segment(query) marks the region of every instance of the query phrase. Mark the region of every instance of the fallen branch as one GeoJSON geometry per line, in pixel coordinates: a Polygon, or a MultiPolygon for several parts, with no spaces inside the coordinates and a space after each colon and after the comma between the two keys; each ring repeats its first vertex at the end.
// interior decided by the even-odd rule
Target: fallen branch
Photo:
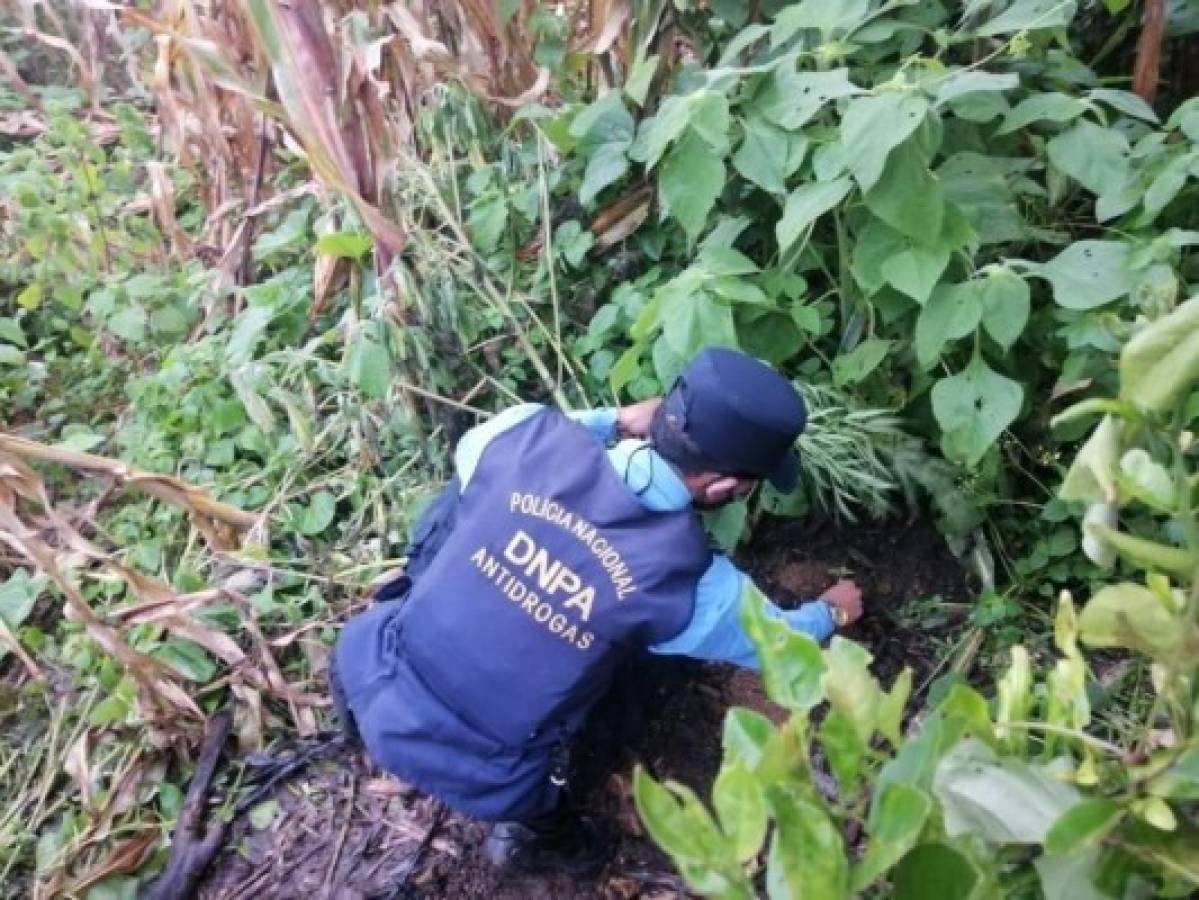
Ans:
{"type": "Polygon", "coordinates": [[[211,718],[194,774],[178,818],[169,860],[165,870],[143,896],[143,900],[184,900],[192,896],[201,876],[222,845],[229,825],[218,819],[208,823],[205,809],[213,775],[223,746],[231,731],[233,718],[230,710],[224,710],[211,718]]]}

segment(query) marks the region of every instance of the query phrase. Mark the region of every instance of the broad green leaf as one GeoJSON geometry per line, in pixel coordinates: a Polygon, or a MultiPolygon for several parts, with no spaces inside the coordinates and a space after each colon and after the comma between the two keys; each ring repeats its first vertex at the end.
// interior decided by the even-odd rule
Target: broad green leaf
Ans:
{"type": "Polygon", "coordinates": [[[253,358],[256,349],[276,313],[274,308],[262,304],[249,307],[236,317],[232,333],[225,347],[225,358],[230,365],[237,366],[244,364],[253,358]]]}
{"type": "Polygon", "coordinates": [[[570,134],[579,140],[579,148],[585,154],[588,161],[580,191],[580,200],[585,204],[591,203],[601,190],[618,180],[627,172],[629,164],[626,152],[633,141],[634,131],[634,120],[622,103],[619,92],[611,91],[579,113],[571,124],[570,134]]]}
{"type": "Polygon", "coordinates": [[[206,684],[215,677],[217,670],[216,664],[202,646],[192,641],[183,639],[170,639],[159,644],[152,650],[152,655],[168,666],[181,676],[199,684],[206,684]]]}
{"type": "Polygon", "coordinates": [[[1010,349],[1023,332],[1030,315],[1030,290],[1023,278],[1006,268],[994,268],[981,281],[982,324],[987,333],[1005,350],[1010,349]]]}
{"type": "Polygon", "coordinates": [[[636,379],[640,371],[640,360],[643,350],[642,346],[635,345],[625,350],[613,365],[609,372],[608,378],[614,394],[619,395],[623,388],[636,379]]]}
{"type": "Polygon", "coordinates": [[[1120,647],[1137,650],[1156,658],[1169,658],[1188,631],[1177,616],[1167,610],[1152,591],[1140,585],[1127,582],[1103,587],[1086,604],[1079,615],[1078,624],[1080,638],[1089,645],[1099,647],[1120,647]]]}
{"type": "Polygon", "coordinates": [[[379,399],[386,397],[390,390],[392,378],[392,366],[391,357],[386,347],[378,341],[363,335],[354,344],[350,349],[347,361],[349,379],[368,397],[379,399]]]}
{"type": "Polygon", "coordinates": [[[281,810],[279,801],[272,799],[257,804],[250,809],[247,817],[252,827],[257,830],[263,830],[269,828],[277,819],[281,810]]]}
{"type": "Polygon", "coordinates": [[[1199,800],[1199,745],[1195,745],[1181,753],[1166,770],[1152,780],[1149,785],[1149,791],[1152,795],[1175,800],[1188,801],[1199,800]]]}
{"type": "Polygon", "coordinates": [[[1124,809],[1114,801],[1102,798],[1092,798],[1083,800],[1063,813],[1053,824],[1045,838],[1045,848],[1047,853],[1055,855],[1069,855],[1099,843],[1124,817],[1124,809]]]}
{"type": "Polygon", "coordinates": [[[659,161],[665,152],[683,133],[687,126],[690,114],[690,105],[686,96],[673,95],[663,99],[658,111],[655,115],[642,121],[638,129],[637,138],[629,150],[629,157],[644,163],[647,170],[651,170],[659,161]]]}
{"type": "Polygon", "coordinates": [[[997,703],[995,717],[996,731],[1008,750],[1018,755],[1023,755],[1027,740],[1027,733],[1022,729],[1012,729],[1007,727],[1010,723],[1026,721],[1032,704],[1033,677],[1028,652],[1022,645],[1014,645],[1011,649],[1011,664],[996,684],[997,703]]]}
{"type": "Polygon", "coordinates": [[[852,183],[849,178],[843,177],[830,182],[816,182],[802,185],[791,192],[787,199],[782,217],[777,224],[775,231],[781,253],[786,253],[808,226],[843,200],[852,188],[852,183]]]}
{"type": "Polygon", "coordinates": [[[373,247],[374,242],[370,234],[365,232],[353,232],[341,231],[324,234],[315,243],[313,250],[316,254],[321,255],[353,259],[362,259],[373,247]]]}
{"type": "Polygon", "coordinates": [[[1174,511],[1176,502],[1174,481],[1164,466],[1152,458],[1148,452],[1141,447],[1134,447],[1125,452],[1120,461],[1119,478],[1122,487],[1143,502],[1160,511],[1170,513],[1174,511]]]}
{"type": "Polygon", "coordinates": [[[728,100],[722,92],[704,89],[691,95],[687,98],[689,110],[689,126],[709,144],[714,152],[722,156],[726,154],[729,148],[728,133],[731,121],[728,100]]]}
{"type": "Polygon", "coordinates": [[[737,348],[738,343],[731,309],[727,304],[717,301],[704,291],[699,291],[691,295],[681,295],[670,298],[662,307],[663,338],[674,353],[686,361],[705,346],[721,346],[737,348]]]}
{"type": "Polygon", "coordinates": [[[996,843],[1036,844],[1042,842],[1053,823],[1080,799],[1077,789],[1049,772],[1018,759],[1000,757],[984,743],[974,739],[966,739],[951,750],[942,760],[937,769],[933,789],[941,805],[946,833],[952,836],[967,834],[996,843]]]}
{"type": "Polygon", "coordinates": [[[866,294],[874,294],[887,283],[881,271],[884,262],[912,245],[911,239],[901,235],[881,220],[871,217],[855,236],[852,244],[851,271],[855,280],[866,294]]]}
{"type": "Polygon", "coordinates": [[[922,305],[928,300],[949,262],[950,256],[949,248],[940,244],[932,246],[912,245],[885,260],[880,267],[881,273],[889,285],[922,305]]]}
{"type": "Polygon", "coordinates": [[[35,282],[28,285],[17,294],[16,299],[16,303],[24,309],[32,311],[38,309],[41,304],[43,296],[43,289],[40,283],[35,282]]]}
{"type": "Polygon", "coordinates": [[[872,884],[898,862],[914,847],[932,810],[932,798],[925,792],[909,785],[892,782],[883,786],[876,797],[870,816],[870,835],[866,854],[854,868],[852,882],[853,891],[859,892],[872,884]]]}
{"type": "Polygon", "coordinates": [[[115,335],[125,341],[136,344],[144,341],[148,316],[144,308],[137,305],[129,305],[116,312],[106,323],[109,330],[115,335]]]}
{"type": "Polygon", "coordinates": [[[646,57],[637,59],[630,71],[623,88],[625,95],[640,107],[644,105],[653,78],[657,70],[660,58],[660,54],[653,54],[646,57]]]}
{"type": "Polygon", "coordinates": [[[1030,30],[1057,28],[1068,25],[1076,14],[1077,4],[1068,0],[1015,0],[1000,12],[974,29],[977,34],[983,36],[992,36],[1030,30]]]}
{"type": "Polygon", "coordinates": [[[981,71],[974,69],[960,69],[945,76],[938,81],[935,101],[935,105],[939,107],[958,97],[978,92],[1000,92],[1013,89],[1019,86],[1019,76],[1015,73],[994,73],[981,71]]]}
{"type": "Polygon", "coordinates": [[[760,271],[759,266],[746,256],[732,247],[708,246],[702,248],[696,262],[705,274],[715,277],[738,276],[754,274],[760,271]]]}
{"type": "Polygon", "coordinates": [[[1105,128],[1088,121],[1081,121],[1049,141],[1046,148],[1051,162],[1059,170],[1077,181],[1094,195],[1106,194],[1128,180],[1131,172],[1128,156],[1130,150],[1128,142],[1122,133],[1111,128],[1105,128]]]}
{"type": "Polygon", "coordinates": [[[967,368],[956,375],[940,379],[932,388],[931,396],[934,415],[943,432],[941,446],[948,457],[970,466],[976,466],[987,450],[1018,415],[1023,401],[1023,389],[1020,384],[993,371],[977,354],[967,368]]]}
{"type": "Polygon", "coordinates": [[[835,635],[824,655],[826,670],[823,680],[823,687],[832,708],[839,710],[852,724],[859,738],[864,742],[869,741],[875,730],[881,691],[879,684],[870,671],[871,655],[862,645],[835,635]]]}
{"type": "Polygon", "coordinates": [[[1008,183],[1016,164],[1000,158],[964,151],[952,155],[936,169],[936,174],[943,187],[947,199],[961,211],[977,235],[981,245],[1021,241],[1028,235],[1029,227],[1021,214],[1018,202],[1008,183]]]}
{"type": "Polygon", "coordinates": [[[906,855],[895,869],[892,878],[892,895],[895,900],[973,900],[983,880],[983,874],[975,863],[958,850],[943,843],[921,844],[906,855]]]}
{"type": "Polygon", "coordinates": [[[799,3],[785,7],[778,15],[771,30],[771,45],[776,47],[786,42],[803,29],[815,29],[820,31],[822,37],[826,42],[835,35],[843,36],[867,22],[871,4],[868,0],[803,0],[799,3]]]}
{"type": "Polygon", "coordinates": [[[1065,501],[1092,503],[1100,502],[1109,503],[1116,500],[1116,473],[1121,450],[1121,428],[1116,418],[1109,414],[1105,416],[1084,445],[1080,448],[1058,491],[1058,496],[1065,501]]]}
{"type": "Polygon", "coordinates": [[[1087,95],[1091,100],[1100,102],[1110,106],[1126,115],[1156,124],[1160,120],[1152,107],[1143,99],[1136,94],[1128,91],[1099,88],[1095,88],[1087,91],[1087,95]]]}
{"type": "Polygon", "coordinates": [[[792,63],[784,62],[776,68],[752,104],[751,109],[768,120],[787,130],[794,130],[806,124],[827,102],[864,92],[849,80],[847,67],[821,72],[797,72],[792,63]]]}
{"type": "MultiPolygon", "coordinates": [[[[745,533],[748,516],[748,507],[744,500],[736,500],[704,514],[704,527],[718,548],[726,553],[732,554],[745,533]]],[[[677,366],[671,365],[668,377],[659,378],[665,384],[672,383],[677,374],[682,371],[689,357],[679,357],[677,366]]]]}
{"type": "Polygon", "coordinates": [[[892,342],[878,338],[869,338],[848,353],[838,356],[833,362],[832,371],[834,382],[839,388],[861,382],[875,370],[886,356],[892,346],[892,342]]]}
{"type": "Polygon", "coordinates": [[[1061,123],[1069,121],[1079,116],[1087,110],[1087,104],[1080,99],[1061,93],[1051,92],[1035,94],[1017,104],[1005,118],[997,132],[1001,135],[1008,134],[1035,122],[1046,121],[1061,123]]]}
{"type": "Polygon", "coordinates": [[[927,166],[923,155],[912,141],[896,148],[888,160],[881,178],[862,196],[868,208],[892,228],[924,245],[939,246],[943,240],[942,223],[945,212],[944,192],[940,183],[927,166]]]}
{"type": "MultiPolygon", "coordinates": [[[[919,128],[928,112],[929,104],[925,98],[911,93],[888,92],[878,95],[850,100],[842,119],[840,135],[847,165],[864,192],[870,190],[881,176],[889,154],[919,128]]],[[[939,227],[930,229],[937,232],[939,227]]]]}
{"type": "Polygon", "coordinates": [[[1119,366],[1121,397],[1139,408],[1157,412],[1167,412],[1190,392],[1199,378],[1199,296],[1180,304],[1177,308],[1138,331],[1121,351],[1119,366]]]}
{"type": "Polygon", "coordinates": [[[732,161],[735,168],[743,177],[771,193],[782,195],[786,193],[786,179],[797,170],[802,163],[808,144],[807,138],[801,134],[787,132],[757,117],[744,121],[745,136],[732,161]]]}
{"type": "Polygon", "coordinates": [[[1111,900],[1111,895],[1096,889],[1093,877],[1097,871],[1099,853],[1096,847],[1067,856],[1043,854],[1033,863],[1040,879],[1040,885],[1044,900],[1111,900]]]}
{"type": "Polygon", "coordinates": [[[741,622],[754,645],[760,662],[767,694],[774,701],[796,712],[806,712],[823,699],[821,681],[826,667],[819,646],[808,636],[789,627],[786,622],[770,616],[766,613],[764,597],[748,580],[742,601],[741,622]]]}
{"type": "Polygon", "coordinates": [[[939,360],[945,344],[973,333],[981,320],[983,312],[980,293],[973,282],[955,285],[942,285],[933,292],[927,303],[921,310],[916,323],[915,346],[918,361],[922,368],[929,369],[939,360]]]}
{"type": "Polygon", "coordinates": [[[332,523],[336,510],[336,500],[329,491],[318,491],[304,508],[297,523],[298,531],[307,536],[314,536],[320,534],[332,523]]]}
{"type": "Polygon", "coordinates": [[[1048,280],[1051,284],[1055,303],[1068,309],[1083,310],[1099,307],[1128,294],[1134,284],[1134,277],[1127,267],[1131,246],[1121,241],[1085,240],[1073,243],[1047,263],[1030,265],[1030,273],[1048,280]]]}
{"type": "Polygon", "coordinates": [[[732,852],[738,861],[746,862],[753,858],[761,848],[766,836],[768,820],[766,800],[761,786],[756,778],[743,763],[736,763],[723,768],[715,780],[712,790],[712,804],[716,811],[722,830],[732,843],[732,852]]]}
{"type": "Polygon", "coordinates": [[[7,344],[0,343],[0,366],[9,366],[15,368],[25,367],[27,361],[23,352],[17,348],[7,344]]]}
{"type": "MultiPolygon", "coordinates": [[[[32,612],[46,584],[45,576],[31,577],[25,570],[17,569],[4,582],[0,583],[0,623],[4,624],[11,631],[17,631],[32,612]]],[[[0,661],[8,654],[8,647],[0,645],[0,661]]]]}
{"type": "Polygon", "coordinates": [[[1100,521],[1086,521],[1085,526],[1087,532],[1113,549],[1123,558],[1141,568],[1170,575],[1181,580],[1189,580],[1199,565],[1199,553],[1168,545],[1115,530],[1114,522],[1100,521]]]}
{"type": "Polygon", "coordinates": [[[760,713],[749,709],[734,707],[729,710],[725,718],[722,736],[723,765],[727,766],[739,763],[743,764],[751,771],[756,769],[762,758],[767,745],[776,732],[776,727],[772,721],[760,713]]]}
{"type": "Polygon", "coordinates": [[[28,344],[24,334],[23,330],[17,320],[13,318],[0,318],[0,339],[8,342],[16,346],[27,348],[28,344]]]}
{"type": "Polygon", "coordinates": [[[831,769],[837,780],[842,796],[850,800],[858,794],[858,778],[868,745],[860,736],[852,720],[838,708],[833,708],[828,711],[819,729],[820,742],[831,769]]]}
{"type": "Polygon", "coordinates": [[[481,198],[471,204],[467,221],[473,241],[477,248],[485,253],[493,251],[498,244],[508,223],[508,204],[504,195],[492,194],[481,198]]]}
{"type": "Polygon", "coordinates": [[[912,692],[912,669],[906,666],[895,679],[889,692],[881,692],[877,706],[875,728],[891,743],[892,747],[898,749],[903,743],[903,726],[905,709],[912,692]]]}
{"type": "Polygon", "coordinates": [[[664,213],[671,215],[682,225],[690,243],[694,243],[702,230],[709,214],[724,187],[725,171],[721,158],[701,139],[690,133],[673,147],[663,163],[659,179],[659,194],[664,213]]]}
{"type": "Polygon", "coordinates": [[[781,788],[772,795],[776,826],[768,855],[767,890],[771,900],[840,900],[849,896],[848,868],[843,840],[839,829],[822,807],[797,796],[781,788]]]}

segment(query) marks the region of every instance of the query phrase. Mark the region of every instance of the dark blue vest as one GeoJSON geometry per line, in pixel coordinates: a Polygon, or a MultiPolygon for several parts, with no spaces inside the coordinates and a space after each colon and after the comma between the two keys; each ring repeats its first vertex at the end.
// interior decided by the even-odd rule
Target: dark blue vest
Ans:
{"type": "Polygon", "coordinates": [[[692,510],[657,514],[645,508],[616,474],[601,443],[577,423],[547,409],[496,437],[486,448],[462,496],[454,529],[398,613],[371,611],[373,638],[362,634],[368,627],[351,621],[338,647],[337,664],[368,748],[379,763],[466,812],[485,818],[509,818],[542,811],[551,748],[571,737],[609,685],[615,669],[626,652],[670,639],[690,621],[697,582],[712,561],[706,538],[692,510]]]}

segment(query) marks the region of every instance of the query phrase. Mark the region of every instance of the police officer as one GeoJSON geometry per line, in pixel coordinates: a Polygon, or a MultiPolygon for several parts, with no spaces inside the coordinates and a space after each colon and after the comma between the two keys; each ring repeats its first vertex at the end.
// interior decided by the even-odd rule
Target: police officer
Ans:
{"type": "MultiPolygon", "coordinates": [[[[554,868],[578,875],[593,872],[603,860],[592,825],[560,811],[567,745],[611,682],[618,663],[639,649],[756,667],[755,652],[738,619],[746,578],[726,556],[712,552],[695,510],[716,508],[748,493],[764,478],[783,491],[794,490],[800,466],[794,444],[806,425],[806,406],[791,384],[771,368],[737,351],[712,348],[698,353],[665,397],[624,408],[565,414],[533,403],[513,407],[463,435],[455,454],[456,477],[418,527],[406,574],[382,592],[383,599],[400,595],[404,602],[383,602],[347,623],[336,647],[330,674],[336,707],[376,763],[461,812],[493,823],[485,849],[493,863],[531,872],[554,868]]],[[[821,641],[862,614],[861,591],[850,581],[839,581],[819,599],[787,612],[772,606],[769,613],[821,641]]]]}

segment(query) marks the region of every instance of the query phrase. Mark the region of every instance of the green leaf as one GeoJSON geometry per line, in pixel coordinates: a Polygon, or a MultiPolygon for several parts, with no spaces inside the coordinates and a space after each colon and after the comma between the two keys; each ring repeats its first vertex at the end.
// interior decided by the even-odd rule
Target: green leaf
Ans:
{"type": "Polygon", "coordinates": [[[333,495],[327,491],[318,491],[312,498],[299,517],[297,524],[298,530],[306,536],[314,536],[323,532],[333,521],[336,510],[336,501],[333,495]]]}
{"type": "Polygon", "coordinates": [[[843,200],[852,188],[852,182],[847,176],[832,181],[804,184],[792,191],[786,202],[783,215],[776,226],[776,235],[781,253],[786,253],[808,226],[843,200]]]}
{"type": "Polygon", "coordinates": [[[959,69],[945,76],[939,81],[936,93],[935,105],[939,107],[958,97],[979,92],[1000,92],[1013,89],[1019,86],[1019,76],[1015,73],[994,73],[981,71],[974,69],[959,69]]]}
{"type": "Polygon", "coordinates": [[[998,757],[986,744],[971,738],[961,742],[943,758],[937,769],[933,789],[941,805],[946,833],[952,836],[968,833],[984,840],[1002,844],[1034,844],[1042,842],[1053,823],[1080,799],[1077,789],[1049,772],[1018,759],[998,757]]]}
{"type": "Polygon", "coordinates": [[[1075,15],[1077,4],[1068,0],[1015,0],[1000,13],[974,29],[978,35],[987,37],[1027,30],[1058,28],[1068,25],[1075,15]]]}
{"type": "Polygon", "coordinates": [[[16,319],[10,318],[0,318],[0,340],[4,340],[14,345],[27,348],[28,344],[22,329],[16,319]]]}
{"type": "Polygon", "coordinates": [[[944,191],[939,181],[928,168],[918,147],[910,141],[899,147],[892,153],[881,178],[864,196],[865,203],[872,212],[894,229],[922,244],[936,246],[942,242],[942,223],[945,213],[944,191]]]}
{"type": "Polygon", "coordinates": [[[870,817],[870,838],[865,855],[853,870],[852,887],[855,892],[861,891],[873,883],[899,861],[914,847],[932,810],[932,799],[927,793],[911,786],[893,782],[883,786],[875,800],[870,817]]]}
{"type": "Polygon", "coordinates": [[[837,708],[831,708],[820,725],[819,733],[821,745],[830,767],[838,782],[841,793],[847,800],[856,797],[858,790],[858,778],[868,745],[859,735],[853,722],[846,713],[837,708]]]}
{"type": "Polygon", "coordinates": [[[1068,309],[1083,310],[1099,307],[1128,294],[1134,284],[1134,278],[1128,267],[1131,245],[1119,241],[1085,240],[1073,243],[1051,260],[1042,264],[1034,264],[1029,267],[1030,274],[1050,280],[1055,302],[1068,309]]]}
{"type": "Polygon", "coordinates": [[[1129,449],[1121,458],[1118,477],[1121,485],[1128,493],[1150,506],[1162,512],[1170,513],[1174,511],[1177,501],[1174,481],[1164,466],[1152,458],[1148,452],[1140,446],[1129,449]]]}
{"type": "Polygon", "coordinates": [[[871,4],[866,0],[804,0],[796,4],[785,7],[778,15],[771,30],[771,45],[776,48],[804,29],[817,29],[826,43],[835,35],[844,35],[869,21],[868,15],[871,4]]]}
{"type": "Polygon", "coordinates": [[[745,178],[768,192],[778,195],[786,193],[786,179],[797,170],[802,163],[808,144],[807,138],[801,134],[790,133],[774,126],[762,119],[754,117],[744,121],[745,136],[732,161],[735,169],[745,178]]]}
{"type": "Polygon", "coordinates": [[[263,304],[249,307],[238,315],[235,320],[233,330],[225,347],[225,359],[231,366],[240,366],[252,359],[256,349],[266,330],[276,314],[276,310],[263,304]]]}
{"type": "MultiPolygon", "coordinates": [[[[929,110],[928,101],[917,94],[890,92],[850,101],[842,119],[840,135],[846,163],[864,192],[868,190],[880,179],[889,153],[915,132],[923,122],[929,110]]],[[[935,233],[940,228],[931,228],[935,233]]]]}
{"type": "Polygon", "coordinates": [[[1114,502],[1116,495],[1115,479],[1121,448],[1121,431],[1118,421],[1111,414],[1105,415],[1088,440],[1079,450],[1059,489],[1058,495],[1062,500],[1087,503],[1104,502],[1114,502]]]}
{"type": "Polygon", "coordinates": [[[748,579],[742,602],[741,621],[746,633],[754,643],[762,670],[767,694],[774,701],[794,711],[805,712],[824,699],[821,682],[825,666],[819,646],[808,636],[792,629],[785,622],[767,615],[763,596],[748,579]]]}
{"type": "Polygon", "coordinates": [[[751,109],[771,122],[787,130],[794,130],[806,124],[827,102],[864,92],[849,80],[847,67],[821,72],[797,72],[792,63],[782,62],[774,71],[752,104],[751,109]]]}
{"type": "Polygon", "coordinates": [[[682,225],[690,243],[694,244],[724,186],[725,170],[721,158],[703,140],[690,133],[670,151],[663,164],[659,179],[659,194],[664,213],[673,216],[682,225]]]}
{"type": "Polygon", "coordinates": [[[921,310],[917,320],[915,335],[915,346],[918,363],[927,371],[940,359],[944,346],[949,342],[974,333],[982,317],[983,309],[980,300],[980,293],[971,282],[955,285],[943,285],[934,291],[928,302],[921,310]]]}
{"type": "Polygon", "coordinates": [[[659,109],[655,115],[642,121],[638,129],[637,138],[629,150],[629,157],[644,163],[648,171],[658,163],[665,152],[686,130],[690,114],[690,109],[687,96],[673,95],[664,98],[659,109]]]}
{"type": "Polygon", "coordinates": [[[824,655],[826,671],[823,677],[823,687],[832,708],[840,711],[851,723],[861,741],[868,742],[874,733],[881,692],[878,682],[869,671],[872,655],[859,644],[835,635],[824,655]]]}
{"type": "Polygon", "coordinates": [[[1023,278],[1006,268],[996,268],[989,272],[981,281],[982,324],[989,335],[1005,350],[1009,349],[1023,332],[1030,314],[1030,290],[1023,278]]]}
{"type": "Polygon", "coordinates": [[[1093,101],[1101,102],[1129,116],[1153,123],[1157,123],[1159,119],[1152,107],[1138,95],[1129,91],[1099,88],[1095,88],[1086,92],[1088,97],[1093,101]]]}
{"type": "Polygon", "coordinates": [[[614,394],[619,394],[623,388],[636,379],[640,372],[640,360],[644,349],[640,344],[636,344],[624,351],[613,365],[609,372],[608,378],[614,394]]]}
{"type": "Polygon", "coordinates": [[[373,239],[369,233],[359,232],[339,231],[322,235],[316,242],[313,248],[314,254],[360,260],[373,248],[373,239]]]}
{"type": "MultiPolygon", "coordinates": [[[[745,532],[748,515],[748,505],[741,499],[724,505],[718,509],[705,513],[704,518],[705,528],[718,548],[727,553],[733,553],[745,532]]],[[[683,363],[688,357],[681,357],[683,363]]],[[[664,378],[663,383],[668,383],[664,378]]]]}
{"type": "Polygon", "coordinates": [[[146,311],[141,306],[131,305],[123,308],[107,320],[107,327],[112,333],[123,340],[132,343],[139,343],[144,340],[147,321],[146,311]]]}
{"type": "Polygon", "coordinates": [[[1084,101],[1062,93],[1051,92],[1035,94],[1017,104],[1006,117],[996,133],[1000,135],[1008,134],[1035,122],[1046,121],[1061,123],[1069,121],[1079,116],[1088,109],[1084,101]]]}
{"type": "Polygon", "coordinates": [[[0,343],[0,366],[10,366],[16,368],[24,367],[26,363],[25,355],[18,348],[5,344],[0,343]]]}
{"type": "Polygon", "coordinates": [[[377,341],[364,335],[359,338],[351,348],[348,357],[348,375],[352,382],[367,396],[376,399],[382,399],[388,395],[391,385],[392,368],[390,354],[385,346],[377,341]]]}
{"type": "Polygon", "coordinates": [[[984,875],[974,862],[954,848],[942,843],[931,843],[918,846],[903,858],[893,873],[892,882],[892,895],[895,900],[971,900],[984,875]]]}
{"type": "Polygon", "coordinates": [[[24,309],[32,311],[40,307],[43,297],[43,289],[41,284],[35,282],[28,285],[17,294],[16,299],[16,303],[24,309]]]}
{"type": "Polygon", "coordinates": [[[1123,134],[1115,129],[1102,127],[1088,121],[1078,123],[1050,140],[1046,148],[1050,160],[1057,169],[1077,181],[1094,195],[1106,194],[1126,182],[1130,178],[1129,145],[1123,134]]]}
{"type": "Polygon", "coordinates": [[[843,840],[840,831],[822,807],[781,789],[772,796],[776,826],[768,857],[767,890],[772,900],[841,900],[849,895],[848,867],[843,840]]]}
{"type": "Polygon", "coordinates": [[[976,466],[987,450],[1018,415],[1023,402],[1023,389],[1020,384],[993,371],[977,354],[967,368],[956,375],[938,380],[932,389],[931,396],[934,415],[943,432],[942,447],[948,457],[970,466],[976,466]]]}
{"type": "Polygon", "coordinates": [[[715,780],[712,791],[712,802],[717,814],[722,830],[732,843],[732,852],[738,861],[747,862],[757,854],[765,840],[767,828],[767,810],[766,801],[762,788],[752,773],[740,762],[723,768],[715,780]]]}
{"type": "Polygon", "coordinates": [[[877,338],[869,338],[848,353],[838,356],[833,362],[832,370],[834,382],[838,387],[859,383],[871,374],[886,356],[893,344],[889,341],[877,338]]]}
{"type": "Polygon", "coordinates": [[[928,300],[949,262],[950,256],[949,249],[942,245],[928,247],[916,245],[908,247],[889,257],[881,264],[880,271],[888,284],[921,304],[928,300]]]}
{"type": "Polygon", "coordinates": [[[625,95],[639,106],[643,106],[654,76],[657,70],[660,58],[659,54],[653,54],[647,57],[638,59],[632,66],[623,88],[625,95]]]}
{"type": "Polygon", "coordinates": [[[709,144],[714,152],[722,156],[726,154],[729,148],[728,133],[731,121],[727,97],[722,92],[704,89],[693,94],[687,98],[689,109],[689,126],[709,144]]]}
{"type": "Polygon", "coordinates": [[[976,234],[981,245],[1022,241],[1030,229],[1021,214],[1019,205],[1008,182],[1015,166],[1000,158],[964,151],[952,155],[936,169],[936,174],[944,189],[946,198],[961,211],[976,234]]]}
{"type": "Polygon", "coordinates": [[[281,810],[278,800],[268,800],[257,804],[249,810],[248,817],[251,826],[257,830],[263,830],[270,827],[278,817],[281,810]]]}
{"type": "Polygon", "coordinates": [[[183,677],[199,684],[206,684],[215,677],[217,670],[216,664],[202,646],[192,641],[183,639],[172,639],[159,644],[153,651],[153,655],[183,677]]]}
{"type": "MultiPolygon", "coordinates": [[[[15,632],[25,621],[32,612],[46,584],[45,577],[30,577],[25,570],[17,569],[0,585],[0,622],[15,632]]],[[[0,660],[8,653],[8,648],[0,645],[0,660]]]]}
{"type": "Polygon", "coordinates": [[[1044,900],[1111,900],[1112,895],[1098,890],[1094,885],[1094,877],[1098,869],[1099,851],[1093,848],[1068,856],[1059,856],[1044,854],[1035,861],[1034,865],[1040,879],[1040,886],[1044,900]]]}
{"type": "Polygon", "coordinates": [[[1119,365],[1121,398],[1144,410],[1166,412],[1187,396],[1199,378],[1199,296],[1188,300],[1136,333],[1121,352],[1119,365]]]}
{"type": "Polygon", "coordinates": [[[1063,813],[1053,824],[1045,838],[1045,849],[1048,854],[1066,856],[1095,845],[1114,829],[1124,816],[1124,809],[1116,802],[1102,798],[1084,799],[1063,813]]]}
{"type": "Polygon", "coordinates": [[[662,338],[674,354],[685,360],[689,359],[705,346],[738,347],[732,312],[729,306],[714,299],[706,292],[700,291],[690,295],[680,294],[670,297],[662,308],[662,338]]]}
{"type": "Polygon", "coordinates": [[[475,200],[470,207],[467,221],[473,242],[479,250],[488,253],[494,250],[502,237],[508,221],[508,205],[505,197],[493,193],[475,200]]]}
{"type": "Polygon", "coordinates": [[[763,757],[766,747],[777,731],[772,721],[762,714],[752,710],[733,706],[727,713],[724,722],[722,738],[723,765],[728,766],[740,763],[752,771],[756,769],[763,757]]]}
{"type": "Polygon", "coordinates": [[[611,91],[579,113],[571,124],[570,134],[579,140],[579,147],[588,160],[579,194],[581,203],[590,204],[603,189],[620,179],[627,172],[629,164],[626,152],[632,144],[635,124],[633,118],[621,101],[619,92],[611,91]]]}
{"type": "Polygon", "coordinates": [[[1078,616],[1079,635],[1084,642],[1094,647],[1120,647],[1137,650],[1155,658],[1168,659],[1188,632],[1177,616],[1167,610],[1152,591],[1142,586],[1128,582],[1104,587],[1089,600],[1078,616]]]}

